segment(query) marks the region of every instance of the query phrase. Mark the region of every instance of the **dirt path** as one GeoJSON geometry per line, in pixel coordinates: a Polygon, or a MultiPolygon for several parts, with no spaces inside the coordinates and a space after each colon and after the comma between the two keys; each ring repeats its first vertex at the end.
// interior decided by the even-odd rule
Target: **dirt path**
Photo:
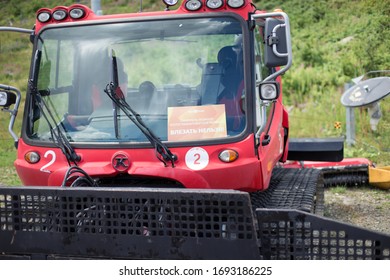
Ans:
{"type": "Polygon", "coordinates": [[[390,235],[390,190],[383,190],[374,188],[370,186],[366,187],[343,188],[339,187],[325,189],[325,216],[338,220],[380,232],[386,233],[390,235]]]}

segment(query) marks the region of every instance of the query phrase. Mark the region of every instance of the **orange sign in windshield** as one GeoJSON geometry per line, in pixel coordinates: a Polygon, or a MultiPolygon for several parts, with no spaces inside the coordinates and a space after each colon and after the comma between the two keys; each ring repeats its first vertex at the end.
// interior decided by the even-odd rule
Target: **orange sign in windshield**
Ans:
{"type": "Polygon", "coordinates": [[[190,106],[178,107],[168,107],[168,141],[183,141],[207,139],[226,137],[227,136],[225,107],[222,103],[221,105],[190,106]]]}

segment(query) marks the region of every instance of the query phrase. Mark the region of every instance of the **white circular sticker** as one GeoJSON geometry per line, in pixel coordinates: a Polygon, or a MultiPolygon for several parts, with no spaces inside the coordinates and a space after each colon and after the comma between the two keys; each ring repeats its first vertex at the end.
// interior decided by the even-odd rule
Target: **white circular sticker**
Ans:
{"type": "Polygon", "coordinates": [[[185,160],[187,167],[193,170],[200,170],[204,168],[208,165],[209,161],[209,156],[206,150],[202,148],[198,147],[195,147],[191,149],[186,153],[185,160]]]}

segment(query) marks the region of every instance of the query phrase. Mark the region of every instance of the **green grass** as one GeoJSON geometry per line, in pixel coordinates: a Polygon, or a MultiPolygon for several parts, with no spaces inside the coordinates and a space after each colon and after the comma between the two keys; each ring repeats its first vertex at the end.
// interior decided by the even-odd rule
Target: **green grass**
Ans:
{"type": "Polygon", "coordinates": [[[330,189],[330,191],[334,194],[345,194],[347,191],[347,187],[343,186],[337,186],[330,189]]]}
{"type": "MultiPolygon", "coordinates": [[[[340,104],[340,99],[343,92],[345,83],[350,83],[352,78],[362,75],[369,71],[380,70],[390,70],[390,54],[388,50],[390,39],[390,23],[387,18],[390,13],[390,6],[386,0],[375,1],[371,0],[350,1],[342,0],[316,0],[312,1],[294,0],[285,1],[277,0],[259,2],[266,9],[282,8],[289,15],[292,28],[293,54],[294,58],[292,67],[284,76],[284,86],[285,104],[289,107],[290,132],[292,137],[330,137],[339,136],[346,137],[346,109],[340,104]],[[334,129],[334,122],[341,122],[341,129],[334,129]]],[[[345,146],[345,157],[364,157],[368,158],[378,165],[390,165],[390,103],[388,98],[381,101],[382,116],[377,132],[373,133],[370,128],[366,108],[355,109],[356,123],[356,144],[351,147],[345,146]]]]}
{"type": "MultiPolygon", "coordinates": [[[[290,131],[292,137],[346,137],[346,110],[342,105],[336,102],[332,102],[332,98],[339,102],[340,94],[336,92],[320,98],[316,100],[309,99],[304,103],[297,106],[289,106],[290,113],[289,117],[290,123],[290,131]],[[341,122],[341,128],[338,129],[334,127],[335,122],[341,122]]],[[[379,123],[377,132],[372,132],[369,123],[369,117],[365,109],[355,109],[356,127],[356,143],[352,146],[345,145],[344,157],[364,157],[369,159],[378,165],[383,166],[390,165],[390,103],[387,98],[381,102],[382,117],[379,123]]]]}
{"type": "Polygon", "coordinates": [[[22,185],[13,167],[1,167],[0,180],[1,184],[3,184],[9,186],[18,186],[22,185]]]}

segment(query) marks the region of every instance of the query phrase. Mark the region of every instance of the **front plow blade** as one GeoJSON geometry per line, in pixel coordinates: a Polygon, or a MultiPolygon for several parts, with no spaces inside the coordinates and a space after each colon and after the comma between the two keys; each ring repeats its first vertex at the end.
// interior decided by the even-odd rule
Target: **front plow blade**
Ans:
{"type": "Polygon", "coordinates": [[[180,259],[259,259],[258,247],[253,215],[248,194],[234,191],[205,191],[168,189],[90,188],[70,188],[0,187],[0,258],[10,256],[24,258],[55,258],[63,256],[82,258],[180,259]]]}
{"type": "Polygon", "coordinates": [[[70,188],[0,187],[0,259],[182,259],[390,259],[390,236],[374,232],[293,209],[253,209],[248,193],[235,191],[203,190],[194,190],[129,188],[70,188]]]}
{"type": "Polygon", "coordinates": [[[260,252],[264,259],[325,260],[390,260],[390,235],[383,234],[368,230],[301,211],[295,210],[294,211],[282,209],[257,209],[256,212],[258,220],[260,244],[260,252]]]}

